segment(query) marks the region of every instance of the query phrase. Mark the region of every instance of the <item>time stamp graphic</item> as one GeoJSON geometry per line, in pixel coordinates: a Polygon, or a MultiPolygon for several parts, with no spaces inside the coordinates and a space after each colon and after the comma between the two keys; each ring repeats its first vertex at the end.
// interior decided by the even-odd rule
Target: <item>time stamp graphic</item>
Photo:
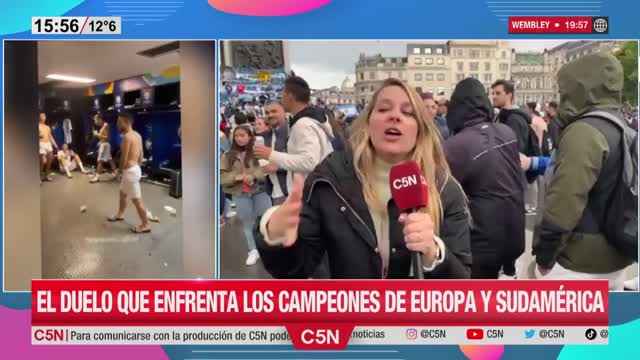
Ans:
{"type": "Polygon", "coordinates": [[[89,35],[93,34],[116,35],[121,34],[121,26],[122,22],[120,17],[100,17],[87,16],[83,17],[32,17],[32,34],[76,34],[89,35]]]}

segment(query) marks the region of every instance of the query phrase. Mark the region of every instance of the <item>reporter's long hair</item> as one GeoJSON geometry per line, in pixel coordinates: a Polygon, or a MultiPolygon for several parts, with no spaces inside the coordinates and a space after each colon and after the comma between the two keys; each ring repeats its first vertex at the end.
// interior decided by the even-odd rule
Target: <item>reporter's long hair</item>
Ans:
{"type": "Polygon", "coordinates": [[[391,86],[397,86],[403,89],[408,95],[415,113],[418,126],[416,144],[409,157],[420,165],[427,183],[429,200],[428,208],[421,210],[429,214],[435,225],[435,232],[439,235],[439,229],[443,214],[442,202],[440,196],[440,190],[450,176],[450,172],[439,134],[433,118],[428,116],[422,103],[421,98],[416,91],[397,79],[389,78],[383,82],[381,86],[374,94],[366,109],[353,124],[353,133],[348,139],[353,150],[355,171],[362,184],[365,199],[369,207],[379,209],[387,207],[376,193],[372,177],[374,173],[375,153],[369,134],[369,120],[381,89],[391,86]]]}

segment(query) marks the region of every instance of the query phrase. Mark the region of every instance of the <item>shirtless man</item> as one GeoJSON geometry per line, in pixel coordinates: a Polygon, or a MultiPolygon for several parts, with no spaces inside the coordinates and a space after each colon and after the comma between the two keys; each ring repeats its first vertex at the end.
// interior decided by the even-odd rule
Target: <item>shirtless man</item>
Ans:
{"type": "Polygon", "coordinates": [[[69,179],[73,176],[69,173],[75,169],[79,168],[83,174],[87,173],[79,156],[72,150],[68,148],[68,144],[63,144],[62,150],[58,151],[57,156],[60,166],[60,171],[64,171],[69,179]]]}
{"type": "Polygon", "coordinates": [[[45,124],[46,120],[46,114],[42,111],[39,115],[39,153],[41,165],[41,181],[53,181],[49,174],[53,157],[53,148],[58,149],[58,147],[52,135],[50,127],[45,124]]]}
{"type": "Polygon", "coordinates": [[[111,167],[112,175],[111,179],[115,178],[117,172],[117,168],[111,154],[111,149],[109,141],[110,133],[110,126],[104,121],[100,115],[94,115],[94,121],[96,125],[100,126],[100,131],[94,131],[94,135],[98,137],[100,141],[98,146],[97,173],[89,182],[94,183],[100,181],[100,177],[104,172],[104,164],[108,161],[111,167]]]}
{"type": "Polygon", "coordinates": [[[122,178],[120,188],[119,208],[117,214],[108,218],[111,222],[124,220],[124,216],[127,206],[127,197],[131,198],[142,224],[131,229],[135,233],[147,233],[151,231],[151,227],[143,201],[140,187],[141,171],[140,165],[142,162],[143,154],[142,139],[139,133],[132,129],[133,117],[130,113],[121,113],[118,118],[118,127],[123,135],[121,145],[121,157],[120,161],[122,178]]]}

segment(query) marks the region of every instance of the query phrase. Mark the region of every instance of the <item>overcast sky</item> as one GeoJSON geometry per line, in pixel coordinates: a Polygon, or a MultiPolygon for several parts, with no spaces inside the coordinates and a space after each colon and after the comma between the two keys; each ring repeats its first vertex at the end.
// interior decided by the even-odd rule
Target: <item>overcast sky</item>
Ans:
{"type": "MultiPolygon", "coordinates": [[[[355,62],[361,52],[369,55],[381,53],[385,56],[406,56],[406,46],[409,41],[369,41],[289,41],[289,52],[291,67],[297,75],[301,76],[307,80],[312,88],[318,89],[333,86],[340,86],[347,75],[354,81],[355,62]]],[[[551,48],[564,42],[560,40],[549,41],[545,40],[511,40],[509,44],[519,52],[534,51],[542,51],[546,48],[551,48]]],[[[442,43],[446,41],[411,41],[411,43],[442,43]]]]}

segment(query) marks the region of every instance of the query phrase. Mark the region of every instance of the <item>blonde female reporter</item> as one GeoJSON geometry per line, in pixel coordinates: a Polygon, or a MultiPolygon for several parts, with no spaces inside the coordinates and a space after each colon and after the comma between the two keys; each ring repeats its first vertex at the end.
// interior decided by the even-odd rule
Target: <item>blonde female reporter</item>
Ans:
{"type": "Polygon", "coordinates": [[[324,255],[328,255],[331,278],[410,278],[411,250],[422,253],[425,279],[448,278],[468,278],[470,274],[471,255],[469,239],[469,220],[466,199],[461,187],[450,174],[435,123],[427,114],[417,93],[397,79],[388,79],[374,95],[368,108],[356,122],[346,151],[331,153],[304,181],[298,176],[283,206],[270,208],[258,222],[253,233],[265,267],[275,278],[309,278],[324,255]],[[401,214],[391,198],[389,186],[389,171],[392,166],[407,160],[415,160],[421,167],[429,188],[429,205],[424,209],[411,215],[401,214]]]}

